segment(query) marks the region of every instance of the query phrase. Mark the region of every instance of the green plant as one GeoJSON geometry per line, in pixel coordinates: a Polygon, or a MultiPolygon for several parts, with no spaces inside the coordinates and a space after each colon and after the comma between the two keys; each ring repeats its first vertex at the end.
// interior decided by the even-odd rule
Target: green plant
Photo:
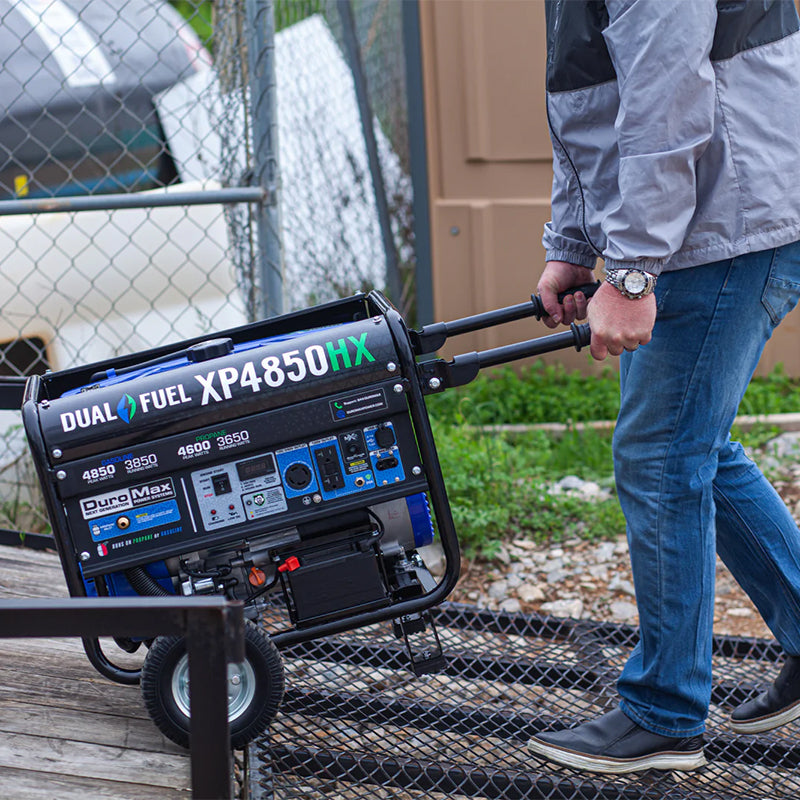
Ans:
{"type": "Polygon", "coordinates": [[[557,422],[614,419],[618,411],[619,397],[618,377],[610,367],[597,376],[585,376],[576,371],[569,371],[560,364],[550,366],[538,361],[517,371],[510,367],[504,367],[481,375],[469,385],[429,398],[428,404],[432,414],[442,420],[460,415],[471,424],[529,424],[543,422],[557,422]]]}
{"type": "MultiPolygon", "coordinates": [[[[599,375],[585,376],[576,371],[568,371],[561,365],[545,365],[540,361],[516,371],[509,366],[481,374],[473,383],[427,398],[430,414],[440,420],[458,420],[476,425],[499,424],[535,424],[549,422],[572,422],[615,419],[619,409],[619,382],[617,373],[609,367],[599,375]]],[[[739,414],[760,415],[779,413],[800,412],[800,380],[787,376],[782,364],[778,364],[768,376],[754,378],[749,385],[739,409],[739,414]]]]}
{"type": "Polygon", "coordinates": [[[565,474],[575,474],[586,479],[608,480],[610,465],[610,434],[591,431],[555,439],[541,430],[518,435],[495,434],[462,426],[434,422],[434,433],[458,535],[466,554],[492,557],[503,539],[522,537],[543,541],[578,535],[584,538],[615,536],[625,530],[616,497],[589,501],[566,494],[552,494],[549,487],[552,481],[565,474]],[[589,459],[580,458],[581,454],[594,453],[589,459]]]}
{"type": "MultiPolygon", "coordinates": [[[[577,536],[588,539],[616,537],[625,531],[624,518],[615,496],[590,501],[573,495],[552,493],[551,486],[567,474],[613,487],[612,431],[570,428],[556,436],[536,427],[517,432],[491,432],[480,426],[502,423],[566,422],[597,418],[596,411],[612,420],[617,411],[618,379],[610,370],[592,379],[559,368],[536,365],[518,374],[507,368],[479,378],[470,385],[427,399],[458,536],[467,555],[492,556],[503,539],[525,537],[542,542],[577,536]]],[[[800,407],[800,381],[788,378],[780,366],[766,377],[753,379],[743,404],[742,413],[768,414],[800,407]]],[[[774,425],[760,424],[746,430],[734,428],[732,436],[754,451],[761,449],[780,432],[774,425]]]]}
{"type": "Polygon", "coordinates": [[[739,409],[739,414],[759,415],[800,412],[800,380],[787,376],[784,367],[780,362],[767,376],[754,378],[749,385],[739,409]]]}

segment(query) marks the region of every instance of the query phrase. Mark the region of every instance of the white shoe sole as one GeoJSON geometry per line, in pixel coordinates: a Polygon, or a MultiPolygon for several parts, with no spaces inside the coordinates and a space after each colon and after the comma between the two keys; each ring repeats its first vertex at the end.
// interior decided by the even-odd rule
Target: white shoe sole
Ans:
{"type": "Polygon", "coordinates": [[[729,718],[728,725],[735,733],[746,734],[760,733],[774,729],[790,722],[800,717],[800,700],[793,705],[788,707],[782,712],[746,721],[739,721],[729,718]]]}
{"type": "Polygon", "coordinates": [[[586,754],[549,744],[532,737],[528,742],[527,746],[530,751],[559,764],[580,770],[608,774],[622,774],[650,769],[688,771],[704,766],[707,762],[702,750],[685,752],[677,751],[667,751],[639,757],[626,759],[586,754]]]}

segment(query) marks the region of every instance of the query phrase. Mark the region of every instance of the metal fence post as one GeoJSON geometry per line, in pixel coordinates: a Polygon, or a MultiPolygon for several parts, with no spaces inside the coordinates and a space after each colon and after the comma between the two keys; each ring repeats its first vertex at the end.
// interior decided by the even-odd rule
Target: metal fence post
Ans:
{"type": "Polygon", "coordinates": [[[431,258],[431,233],[424,94],[420,32],[420,19],[419,0],[406,0],[402,5],[403,43],[405,54],[409,139],[409,153],[413,194],[413,207],[416,265],[415,277],[417,322],[421,325],[428,324],[434,320],[433,280],[431,258]]]}
{"type": "Polygon", "coordinates": [[[402,289],[399,275],[397,251],[392,231],[385,186],[374,129],[374,117],[369,101],[366,79],[361,59],[352,8],[350,0],[337,0],[337,6],[342,26],[342,34],[348,61],[353,78],[363,136],[373,187],[373,191],[386,261],[387,294],[392,302],[399,306],[402,298],[402,289]]]}
{"type": "Polygon", "coordinates": [[[250,98],[252,113],[252,135],[254,179],[264,192],[267,199],[256,207],[257,255],[259,262],[258,274],[261,282],[261,313],[266,318],[283,312],[283,264],[280,230],[278,152],[278,135],[275,66],[275,33],[273,0],[246,0],[246,20],[249,33],[247,42],[250,98]]]}

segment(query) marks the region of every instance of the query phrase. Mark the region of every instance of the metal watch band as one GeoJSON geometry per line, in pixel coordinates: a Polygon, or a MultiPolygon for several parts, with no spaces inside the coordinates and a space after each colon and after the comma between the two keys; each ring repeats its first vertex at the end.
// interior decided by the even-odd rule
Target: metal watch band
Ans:
{"type": "Polygon", "coordinates": [[[635,268],[620,268],[618,269],[606,269],[605,280],[613,286],[628,299],[639,299],[648,295],[655,289],[657,277],[643,270],[635,268]]]}

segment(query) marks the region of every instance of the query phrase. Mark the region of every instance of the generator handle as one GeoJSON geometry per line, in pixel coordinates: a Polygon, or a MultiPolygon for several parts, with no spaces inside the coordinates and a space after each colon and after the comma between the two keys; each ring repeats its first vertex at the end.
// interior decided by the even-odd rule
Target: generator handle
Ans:
{"type": "MultiPolygon", "coordinates": [[[[532,294],[530,301],[446,322],[433,323],[425,326],[420,330],[410,330],[412,347],[416,355],[434,352],[442,347],[445,341],[452,336],[471,332],[533,316],[539,319],[548,315],[539,296],[532,294]]],[[[558,294],[559,303],[566,297],[580,291],[588,298],[596,292],[600,285],[600,281],[593,283],[576,286],[558,294]]]]}
{"type": "Polygon", "coordinates": [[[591,342],[591,332],[588,324],[577,325],[573,323],[569,330],[538,338],[477,352],[467,353],[455,356],[451,361],[435,359],[418,363],[418,372],[423,393],[427,395],[438,393],[452,387],[463,385],[472,381],[482,369],[507,363],[513,361],[571,347],[578,351],[591,342]]]}

